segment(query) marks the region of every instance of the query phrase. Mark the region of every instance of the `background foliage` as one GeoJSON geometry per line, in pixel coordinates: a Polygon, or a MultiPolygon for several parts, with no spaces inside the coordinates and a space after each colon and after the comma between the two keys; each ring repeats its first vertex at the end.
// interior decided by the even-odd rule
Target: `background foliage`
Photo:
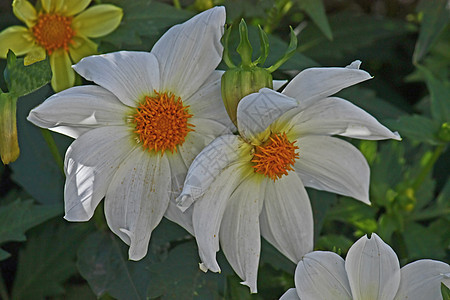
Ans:
{"type": "MultiPolygon", "coordinates": [[[[446,0],[187,0],[168,2],[144,0],[96,0],[103,3],[113,3],[123,8],[124,16],[121,26],[110,35],[98,40],[100,51],[107,52],[119,50],[149,50],[166,29],[213,5],[224,5],[227,10],[227,24],[237,24],[243,16],[249,25],[254,46],[259,44],[255,25],[260,24],[269,35],[271,50],[267,66],[279,58],[287,47],[290,24],[299,36],[298,52],[273,75],[277,79],[290,79],[301,69],[313,66],[345,66],[357,58],[363,61],[362,68],[373,75],[374,79],[341,92],[341,96],[365,109],[391,128],[400,132],[404,141],[352,141],[365,155],[371,167],[370,207],[353,199],[309,189],[314,212],[315,230],[315,249],[336,251],[344,256],[358,237],[375,231],[396,251],[402,265],[421,258],[432,258],[450,263],[450,192],[448,143],[450,139],[450,45],[449,8],[446,0]]],[[[71,139],[36,128],[25,120],[29,111],[53,93],[48,85],[30,94],[23,96],[48,81],[36,80],[32,71],[23,76],[14,58],[0,61],[0,69],[7,69],[0,83],[2,91],[18,96],[17,118],[21,155],[17,161],[7,166],[0,165],[0,298],[5,299],[182,299],[275,299],[293,285],[294,265],[263,240],[258,282],[259,293],[251,296],[219,252],[222,274],[202,273],[198,268],[198,256],[195,241],[185,230],[164,219],[153,234],[148,255],[139,262],[127,261],[126,246],[104,226],[102,207],[98,208],[94,218],[86,223],[69,223],[62,220],[64,176],[52,156],[63,155],[71,139]],[[48,146],[50,134],[56,142],[60,153],[50,153],[48,146]],[[27,86],[31,82],[37,86],[27,86]]],[[[0,30],[20,22],[12,15],[10,1],[1,1],[0,6],[0,30]]],[[[44,61],[39,67],[42,75],[47,73],[44,61]]]]}

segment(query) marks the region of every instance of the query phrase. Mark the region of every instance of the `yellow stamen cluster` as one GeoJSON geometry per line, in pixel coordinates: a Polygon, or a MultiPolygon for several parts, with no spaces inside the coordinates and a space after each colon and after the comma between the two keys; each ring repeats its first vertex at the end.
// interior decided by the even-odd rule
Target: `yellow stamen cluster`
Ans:
{"type": "Polygon", "coordinates": [[[72,21],[72,17],[61,16],[54,14],[40,14],[36,23],[32,28],[32,31],[35,37],[37,43],[45,49],[50,54],[55,50],[63,48],[67,51],[69,48],[69,44],[72,44],[72,39],[75,33],[71,26],[72,21]]]}
{"type": "Polygon", "coordinates": [[[290,143],[285,133],[281,134],[272,134],[268,140],[268,141],[261,145],[255,147],[255,153],[252,162],[256,165],[252,165],[256,172],[262,174],[274,180],[274,181],[289,173],[287,172],[294,169],[291,167],[295,164],[295,160],[299,158],[299,154],[295,151],[299,148],[295,145],[295,141],[290,143]]]}
{"type": "Polygon", "coordinates": [[[135,115],[133,115],[132,122],[135,123],[135,132],[144,149],[152,150],[156,152],[161,151],[162,156],[167,149],[172,152],[177,151],[177,145],[183,144],[186,136],[190,131],[194,131],[191,127],[196,127],[192,124],[188,123],[189,118],[194,115],[188,113],[188,106],[183,105],[181,98],[176,98],[173,94],[159,93],[155,91],[155,96],[150,97],[146,96],[144,102],[139,105],[135,115]]]}

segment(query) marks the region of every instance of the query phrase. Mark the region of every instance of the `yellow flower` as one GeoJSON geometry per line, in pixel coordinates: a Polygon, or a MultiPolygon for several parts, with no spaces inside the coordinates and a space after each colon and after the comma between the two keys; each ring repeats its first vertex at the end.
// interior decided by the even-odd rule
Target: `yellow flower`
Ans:
{"type": "Polygon", "coordinates": [[[121,8],[108,4],[97,5],[87,8],[92,0],[40,0],[36,8],[29,2],[25,0],[14,0],[12,5],[15,16],[25,23],[27,27],[21,26],[11,26],[0,32],[0,58],[6,58],[9,48],[17,55],[26,55],[24,60],[25,66],[44,59],[48,54],[53,75],[51,83],[53,89],[57,92],[73,86],[75,81],[75,74],[71,67],[72,62],[76,63],[83,57],[95,54],[97,50],[97,45],[89,39],[107,35],[117,28],[121,21],[123,13],[121,8]]]}

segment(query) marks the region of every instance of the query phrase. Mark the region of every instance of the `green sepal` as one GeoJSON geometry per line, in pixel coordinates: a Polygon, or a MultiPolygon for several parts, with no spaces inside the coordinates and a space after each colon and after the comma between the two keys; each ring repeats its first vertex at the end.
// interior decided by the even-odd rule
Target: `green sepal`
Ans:
{"type": "Polygon", "coordinates": [[[259,32],[258,30],[260,41],[260,55],[257,60],[255,60],[253,64],[256,65],[261,64],[259,65],[263,65],[265,62],[268,56],[269,50],[269,43],[267,34],[264,31],[259,24],[258,26],[259,32]]]}
{"type": "Polygon", "coordinates": [[[266,68],[270,73],[274,72],[276,70],[285,62],[289,59],[295,54],[297,47],[297,38],[291,26],[290,29],[290,42],[288,48],[285,53],[275,64],[270,67],[266,68]]]}
{"type": "Polygon", "coordinates": [[[249,40],[248,35],[248,29],[244,19],[242,19],[239,25],[240,42],[237,48],[237,52],[240,54],[241,58],[241,66],[245,68],[245,67],[249,67],[253,66],[252,59],[253,48],[252,47],[249,40]]]}
{"type": "Polygon", "coordinates": [[[236,66],[231,59],[229,52],[229,47],[228,49],[229,41],[229,37],[231,33],[232,26],[230,26],[226,28],[223,36],[222,37],[221,41],[224,47],[223,54],[223,60],[228,67],[229,68],[235,68],[236,66]]]}

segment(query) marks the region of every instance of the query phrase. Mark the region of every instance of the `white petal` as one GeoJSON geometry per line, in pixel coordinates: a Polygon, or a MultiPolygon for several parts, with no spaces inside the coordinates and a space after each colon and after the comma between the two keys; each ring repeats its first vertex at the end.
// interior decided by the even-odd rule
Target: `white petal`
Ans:
{"type": "Polygon", "coordinates": [[[185,209],[204,194],[212,183],[223,170],[225,168],[238,160],[249,161],[253,158],[250,153],[250,146],[243,141],[239,136],[231,135],[225,135],[216,139],[203,149],[194,160],[190,167],[185,181],[183,190],[177,200],[180,209],[185,209]]]}
{"type": "Polygon", "coordinates": [[[182,191],[184,182],[188,169],[183,160],[179,151],[172,153],[166,153],[170,165],[171,181],[170,199],[168,207],[165,214],[165,217],[181,226],[186,229],[189,233],[193,235],[193,228],[192,217],[193,207],[191,207],[184,212],[181,211],[177,206],[175,200],[179,195],[182,191]]]}
{"type": "Polygon", "coordinates": [[[285,292],[280,298],[279,300],[300,300],[300,299],[295,288],[291,288],[285,292]]]}
{"type": "Polygon", "coordinates": [[[242,137],[249,141],[264,140],[265,138],[260,136],[265,130],[271,124],[285,112],[297,106],[295,99],[290,98],[282,94],[267,88],[263,88],[257,93],[251,94],[245,97],[239,102],[237,112],[237,126],[242,137]]]}
{"type": "Polygon", "coordinates": [[[236,273],[244,280],[241,284],[247,285],[250,289],[251,293],[257,293],[257,275],[260,253],[260,248],[261,244],[260,235],[259,215],[261,210],[264,196],[265,180],[261,181],[259,176],[248,176],[237,188],[231,196],[227,205],[220,228],[220,243],[223,251],[228,261],[236,273]]]}
{"type": "Polygon", "coordinates": [[[122,51],[106,54],[96,55],[83,58],[80,62],[73,66],[76,72],[88,80],[93,81],[99,85],[110,91],[125,104],[133,107],[147,95],[153,95],[155,89],[157,92],[164,91],[160,89],[160,78],[158,62],[153,54],[145,52],[122,51]]]}
{"type": "Polygon", "coordinates": [[[219,230],[223,215],[226,207],[229,202],[230,196],[235,190],[238,185],[244,180],[246,176],[254,172],[246,172],[242,164],[236,163],[229,166],[222,172],[218,176],[201,198],[193,206],[193,217],[194,231],[198,246],[200,258],[204,267],[214,272],[220,272],[220,268],[216,260],[216,253],[219,249],[219,230]]]}
{"type": "Polygon", "coordinates": [[[232,128],[234,127],[226,111],[221,95],[221,77],[224,71],[214,71],[202,86],[191,96],[187,99],[183,101],[183,105],[190,105],[189,111],[196,117],[194,118],[212,119],[224,125],[228,128],[232,128]]]}
{"type": "Polygon", "coordinates": [[[220,42],[224,30],[225,16],[225,7],[215,7],[197,15],[184,23],[174,26],[167,31],[153,47],[152,52],[157,58],[159,63],[161,75],[161,89],[165,91],[170,91],[184,99],[189,98],[207,79],[215,69],[220,62],[222,57],[223,46],[220,42]]]}
{"type": "Polygon", "coordinates": [[[370,239],[365,236],[359,239],[349,250],[346,258],[345,267],[347,272],[352,293],[354,299],[370,299],[389,300],[393,299],[398,289],[400,281],[400,268],[398,259],[393,249],[373,232],[370,239]]]}
{"type": "Polygon", "coordinates": [[[352,299],[344,261],[340,256],[335,253],[326,251],[315,251],[305,255],[303,259],[299,262],[295,272],[295,281],[297,292],[301,299],[330,299],[337,300],[352,299]]]}
{"type": "Polygon", "coordinates": [[[347,142],[336,138],[324,136],[307,136],[297,140],[296,144],[299,148],[298,152],[300,157],[297,160],[294,168],[299,175],[305,186],[336,193],[352,197],[365,203],[370,204],[368,195],[370,171],[366,160],[359,150],[347,142]]]}
{"type": "Polygon", "coordinates": [[[296,99],[300,103],[304,103],[328,97],[347,87],[372,78],[368,72],[358,69],[359,66],[354,62],[349,67],[343,68],[338,68],[334,67],[328,68],[310,68],[301,72],[295,77],[294,77],[283,91],[283,94],[296,99]]]}
{"type": "Polygon", "coordinates": [[[113,178],[108,188],[105,199],[105,215],[110,229],[130,245],[129,256],[130,260],[140,260],[146,255],[151,234],[154,228],[158,225],[166,210],[169,202],[169,192],[171,184],[170,179],[170,170],[168,161],[166,156],[162,156],[158,154],[152,154],[138,146],[120,166],[113,178]]]}
{"type": "Polygon", "coordinates": [[[401,139],[398,134],[392,132],[384,126],[379,123],[376,119],[362,109],[343,99],[331,97],[311,103],[311,105],[302,110],[289,121],[289,130],[296,138],[307,135],[338,135],[355,138],[371,140],[390,139],[401,139]]]}
{"type": "Polygon", "coordinates": [[[70,221],[86,221],[91,218],[97,205],[105,195],[110,182],[115,172],[121,163],[129,154],[132,150],[128,128],[115,126],[94,129],[81,136],[70,145],[66,153],[65,160],[65,168],[66,180],[64,193],[65,207],[65,214],[64,218],[70,221]]]}
{"type": "Polygon", "coordinates": [[[287,80],[273,80],[273,90],[277,91],[284,85],[289,81],[287,80]]]}
{"type": "Polygon", "coordinates": [[[400,270],[401,276],[400,285],[395,300],[421,300],[425,299],[432,300],[442,300],[441,287],[441,282],[443,282],[446,286],[450,288],[450,266],[442,261],[428,260],[422,260],[416,261],[405,266],[400,270]]]}
{"type": "Polygon", "coordinates": [[[282,253],[295,263],[297,263],[307,253],[313,250],[313,219],[310,201],[302,182],[295,172],[290,172],[287,176],[283,176],[275,182],[271,181],[267,183],[263,209],[260,217],[261,229],[262,235],[282,253]]]}
{"type": "Polygon", "coordinates": [[[120,125],[125,125],[125,119],[129,108],[117,99],[113,94],[101,87],[88,85],[74,87],[53,95],[46,100],[39,106],[31,110],[27,120],[40,127],[49,129],[53,131],[67,135],[73,138],[77,138],[82,134],[92,129],[103,126],[120,125]]]}
{"type": "Polygon", "coordinates": [[[222,135],[231,134],[230,130],[224,125],[216,121],[209,119],[193,118],[188,122],[195,126],[193,132],[189,132],[185,139],[185,141],[178,149],[186,165],[190,166],[196,156],[211,142],[217,137],[222,135]]]}

